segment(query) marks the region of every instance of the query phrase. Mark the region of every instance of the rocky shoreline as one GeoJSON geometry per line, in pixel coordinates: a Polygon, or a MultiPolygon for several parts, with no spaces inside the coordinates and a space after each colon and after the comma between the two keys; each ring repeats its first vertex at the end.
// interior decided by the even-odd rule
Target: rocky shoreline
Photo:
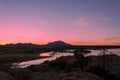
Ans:
{"type": "Polygon", "coordinates": [[[82,64],[77,61],[73,56],[69,56],[63,57],[65,56],[60,57],[55,60],[51,61],[45,61],[44,63],[37,65],[32,65],[28,67],[23,69],[17,68],[12,69],[10,68],[1,66],[0,69],[0,80],[120,80],[120,56],[119,56],[112,54],[111,55],[97,56],[88,56],[84,58],[84,63],[82,64]]]}

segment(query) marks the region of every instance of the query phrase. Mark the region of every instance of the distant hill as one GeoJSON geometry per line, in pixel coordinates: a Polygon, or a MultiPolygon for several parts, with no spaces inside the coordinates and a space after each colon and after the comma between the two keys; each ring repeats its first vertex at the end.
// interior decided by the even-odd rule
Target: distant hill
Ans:
{"type": "Polygon", "coordinates": [[[15,44],[9,44],[3,45],[6,47],[40,47],[41,45],[34,44],[30,43],[19,43],[15,44]]]}
{"type": "Polygon", "coordinates": [[[46,45],[46,46],[53,47],[62,47],[67,46],[71,46],[71,45],[62,41],[53,41],[55,42],[51,42],[47,44],[46,45]]]}
{"type": "Polygon", "coordinates": [[[44,45],[40,45],[29,43],[23,43],[11,44],[2,45],[5,47],[13,47],[20,48],[21,47],[34,48],[38,47],[38,48],[42,47],[46,48],[44,47],[62,47],[69,46],[71,45],[62,41],[55,41],[53,42],[49,42],[49,43],[44,45]]]}

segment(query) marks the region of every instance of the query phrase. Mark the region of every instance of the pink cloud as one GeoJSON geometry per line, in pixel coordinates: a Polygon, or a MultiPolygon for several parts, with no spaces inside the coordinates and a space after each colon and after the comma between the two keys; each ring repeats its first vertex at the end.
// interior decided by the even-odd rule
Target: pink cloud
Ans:
{"type": "Polygon", "coordinates": [[[81,26],[88,26],[89,23],[86,17],[82,16],[81,17],[77,19],[74,23],[76,24],[74,25],[81,26]]]}
{"type": "Polygon", "coordinates": [[[110,38],[106,38],[105,40],[120,40],[120,37],[108,37],[110,38]]]}
{"type": "Polygon", "coordinates": [[[80,45],[94,45],[98,44],[98,42],[90,41],[75,41],[77,42],[73,42],[73,44],[80,45]]]}
{"type": "Polygon", "coordinates": [[[80,17],[75,19],[71,19],[63,18],[53,22],[57,24],[57,25],[66,26],[88,26],[90,21],[89,21],[87,17],[83,16],[80,17]]]}
{"type": "Polygon", "coordinates": [[[36,22],[38,24],[45,24],[46,22],[46,21],[41,19],[37,19],[36,22]]]}
{"type": "Polygon", "coordinates": [[[106,17],[94,17],[96,18],[93,17],[89,18],[91,17],[81,16],[80,17],[73,21],[73,24],[77,26],[83,27],[84,26],[99,26],[103,24],[105,24],[110,21],[110,19],[106,17]]]}

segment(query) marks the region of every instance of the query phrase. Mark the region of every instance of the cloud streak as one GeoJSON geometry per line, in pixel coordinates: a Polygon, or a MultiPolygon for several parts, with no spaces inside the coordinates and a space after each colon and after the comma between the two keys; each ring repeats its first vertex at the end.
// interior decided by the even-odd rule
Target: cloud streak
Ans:
{"type": "Polygon", "coordinates": [[[87,17],[83,16],[80,17],[76,20],[75,20],[74,24],[77,26],[88,26],[89,24],[89,20],[88,22],[87,17]]]}
{"type": "Polygon", "coordinates": [[[77,42],[73,42],[73,44],[84,45],[95,45],[99,43],[92,41],[75,41],[77,42]]]}
{"type": "Polygon", "coordinates": [[[110,38],[106,38],[105,40],[120,40],[120,37],[108,37],[110,38]]]}
{"type": "Polygon", "coordinates": [[[37,19],[36,22],[38,24],[45,24],[46,22],[46,21],[41,19],[37,19]]]}
{"type": "Polygon", "coordinates": [[[78,27],[88,26],[90,22],[87,17],[83,16],[79,17],[75,19],[74,19],[70,20],[72,19],[67,19],[63,18],[63,19],[57,21],[57,24],[61,25],[70,26],[80,26],[78,27]]]}

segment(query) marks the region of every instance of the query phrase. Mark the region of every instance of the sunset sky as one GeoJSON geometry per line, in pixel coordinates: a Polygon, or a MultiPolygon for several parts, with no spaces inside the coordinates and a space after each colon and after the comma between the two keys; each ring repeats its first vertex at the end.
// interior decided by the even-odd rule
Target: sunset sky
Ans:
{"type": "Polygon", "coordinates": [[[54,41],[61,40],[71,44],[82,45],[120,45],[120,0],[0,0],[0,44],[17,43],[24,43],[45,44],[54,41]]]}

